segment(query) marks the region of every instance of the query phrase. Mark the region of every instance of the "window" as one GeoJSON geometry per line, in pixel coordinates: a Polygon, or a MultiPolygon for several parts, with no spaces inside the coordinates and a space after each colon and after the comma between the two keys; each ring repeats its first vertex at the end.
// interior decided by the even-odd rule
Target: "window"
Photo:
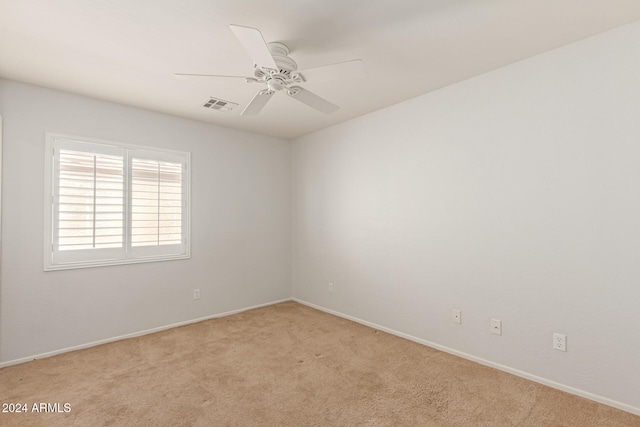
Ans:
{"type": "Polygon", "coordinates": [[[189,258],[189,153],[155,149],[49,134],[46,139],[47,161],[46,167],[45,260],[44,270],[52,270],[189,258]]]}

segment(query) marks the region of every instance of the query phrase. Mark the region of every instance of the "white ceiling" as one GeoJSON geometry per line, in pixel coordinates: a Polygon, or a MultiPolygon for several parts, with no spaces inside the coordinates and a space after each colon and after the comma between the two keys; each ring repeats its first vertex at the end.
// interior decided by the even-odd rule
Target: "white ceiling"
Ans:
{"type": "Polygon", "coordinates": [[[640,0],[249,0],[0,0],[0,76],[12,79],[222,125],[290,139],[402,101],[543,52],[640,19],[640,0]],[[359,79],[308,80],[303,86],[341,107],[337,112],[326,116],[286,96],[274,96],[258,116],[240,116],[240,111],[262,87],[239,79],[194,79],[183,81],[174,78],[173,73],[198,73],[252,76],[252,61],[229,29],[230,24],[259,28],[267,42],[284,42],[301,69],[359,58],[363,60],[368,73],[359,79]],[[209,95],[240,104],[233,112],[219,112],[202,107],[209,95]]]}

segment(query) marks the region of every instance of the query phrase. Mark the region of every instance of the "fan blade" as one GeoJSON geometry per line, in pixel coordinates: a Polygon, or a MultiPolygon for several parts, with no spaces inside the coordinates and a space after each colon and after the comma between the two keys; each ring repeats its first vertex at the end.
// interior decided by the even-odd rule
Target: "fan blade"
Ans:
{"type": "Polygon", "coordinates": [[[363,61],[359,59],[348,61],[300,70],[297,72],[302,74],[306,80],[331,81],[339,79],[353,79],[361,77],[366,74],[366,70],[363,61]]]}
{"type": "Polygon", "coordinates": [[[276,92],[268,90],[264,90],[258,92],[244,109],[241,113],[241,115],[257,115],[262,109],[273,95],[276,92]]]}
{"type": "Polygon", "coordinates": [[[181,80],[185,80],[192,77],[204,77],[225,78],[238,78],[247,79],[247,77],[241,76],[221,75],[199,74],[190,74],[180,73],[176,73],[172,75],[177,79],[181,80]]]}
{"type": "Polygon", "coordinates": [[[287,89],[287,94],[293,98],[317,110],[326,114],[332,113],[338,110],[339,107],[313,93],[298,86],[294,86],[287,89]]]}
{"type": "Polygon", "coordinates": [[[235,25],[230,25],[230,28],[258,67],[277,70],[278,68],[260,31],[254,28],[235,25]]]}

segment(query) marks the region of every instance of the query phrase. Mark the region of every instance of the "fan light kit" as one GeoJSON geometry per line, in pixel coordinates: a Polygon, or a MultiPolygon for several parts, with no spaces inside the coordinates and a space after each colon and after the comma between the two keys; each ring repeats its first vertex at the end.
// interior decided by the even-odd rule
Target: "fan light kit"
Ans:
{"type": "MultiPolygon", "coordinates": [[[[328,73],[342,75],[346,77],[350,74],[361,74],[365,72],[362,61],[358,59],[299,71],[296,62],[289,56],[289,49],[285,44],[275,42],[266,43],[260,31],[254,28],[235,25],[229,25],[232,31],[243,46],[254,62],[254,77],[201,74],[173,74],[177,78],[201,77],[242,78],[248,83],[255,83],[266,84],[266,89],[258,91],[240,115],[255,115],[259,113],[273,95],[277,92],[282,92],[306,105],[326,114],[332,113],[340,109],[336,105],[298,85],[306,81],[302,73],[313,75],[328,73]]],[[[210,108],[219,109],[215,107],[216,103],[208,101],[205,106],[210,108]]],[[[211,99],[215,101],[228,102],[219,100],[211,99]]]]}

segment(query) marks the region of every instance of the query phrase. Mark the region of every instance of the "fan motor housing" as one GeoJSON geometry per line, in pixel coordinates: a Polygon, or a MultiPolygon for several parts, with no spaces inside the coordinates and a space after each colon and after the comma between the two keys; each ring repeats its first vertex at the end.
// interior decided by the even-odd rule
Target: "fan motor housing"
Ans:
{"type": "Polygon", "coordinates": [[[263,70],[256,65],[254,72],[255,76],[258,80],[267,84],[270,90],[277,91],[281,90],[290,84],[303,82],[302,78],[299,74],[295,73],[298,68],[297,64],[293,59],[288,56],[289,50],[287,46],[281,43],[275,42],[266,44],[278,68],[277,70],[263,70]]]}
{"type": "Polygon", "coordinates": [[[276,92],[284,89],[291,84],[296,83],[301,83],[304,81],[301,75],[297,73],[298,65],[293,59],[289,58],[289,48],[285,44],[274,42],[266,44],[272,57],[278,68],[277,70],[264,70],[256,65],[254,73],[259,82],[266,83],[270,91],[276,92]]]}
{"type": "Polygon", "coordinates": [[[287,46],[281,43],[275,42],[266,44],[269,50],[280,71],[286,71],[290,72],[295,71],[298,69],[296,62],[288,56],[289,52],[290,52],[287,46]]]}

